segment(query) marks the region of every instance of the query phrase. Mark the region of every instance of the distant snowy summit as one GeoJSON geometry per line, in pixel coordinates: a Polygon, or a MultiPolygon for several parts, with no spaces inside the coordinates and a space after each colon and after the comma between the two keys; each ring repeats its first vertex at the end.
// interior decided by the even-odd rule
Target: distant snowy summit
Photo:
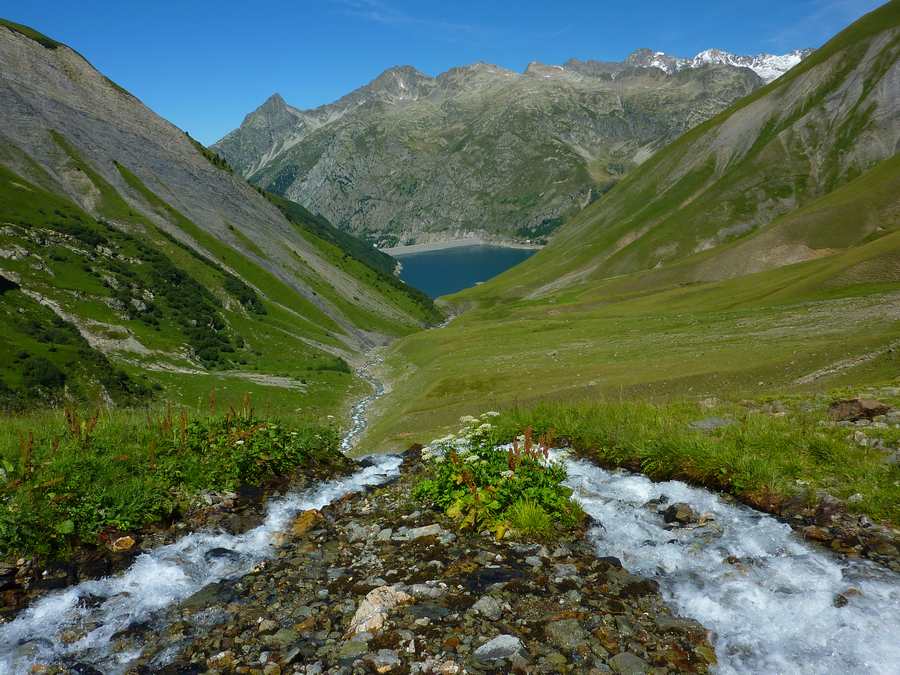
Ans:
{"type": "Polygon", "coordinates": [[[665,53],[648,49],[641,49],[632,53],[626,61],[629,65],[643,67],[654,67],[670,74],[686,69],[701,67],[708,64],[719,64],[749,68],[768,84],[795,66],[812,53],[812,49],[795,50],[783,55],[761,54],[750,56],[736,55],[723,50],[711,49],[701,52],[692,58],[684,58],[672,56],[665,53]]]}

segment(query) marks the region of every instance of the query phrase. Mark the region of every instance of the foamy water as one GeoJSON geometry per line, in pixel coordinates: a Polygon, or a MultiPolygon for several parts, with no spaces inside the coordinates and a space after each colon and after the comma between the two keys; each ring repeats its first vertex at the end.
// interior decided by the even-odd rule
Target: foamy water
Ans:
{"type": "Polygon", "coordinates": [[[367,457],[366,465],[350,476],[322,483],[312,488],[270,501],[263,524],[239,535],[202,531],[186,535],[174,543],[139,555],[127,570],[115,576],[84,582],[40,599],[11,622],[0,627],[0,674],[27,673],[35,663],[76,662],[90,664],[108,673],[122,672],[139,653],[111,653],[111,636],[131,625],[148,621],[163,609],[187,598],[208,584],[248,573],[260,562],[274,555],[273,535],[286,529],[294,516],[304,510],[321,508],[345,495],[384,483],[399,475],[401,458],[391,455],[367,457]],[[66,646],[62,639],[64,632],[73,631],[87,632],[83,637],[66,646]],[[227,555],[208,555],[215,549],[226,549],[227,555]]]}
{"type": "Polygon", "coordinates": [[[641,475],[605,471],[588,462],[567,459],[568,482],[585,511],[601,523],[589,535],[599,555],[618,557],[629,571],[658,580],[666,598],[681,615],[696,619],[714,632],[719,673],[839,674],[854,673],[897,675],[900,671],[900,576],[866,561],[852,561],[804,542],[788,526],[760,512],[722,501],[716,494],[675,481],[656,483],[641,475]],[[671,503],[688,502],[696,513],[708,512],[714,514],[716,526],[666,530],[661,515],[643,504],[662,495],[671,503]],[[834,606],[836,594],[843,594],[849,602],[844,608],[834,606]],[[725,562],[730,555],[741,560],[737,565],[725,562]]]}

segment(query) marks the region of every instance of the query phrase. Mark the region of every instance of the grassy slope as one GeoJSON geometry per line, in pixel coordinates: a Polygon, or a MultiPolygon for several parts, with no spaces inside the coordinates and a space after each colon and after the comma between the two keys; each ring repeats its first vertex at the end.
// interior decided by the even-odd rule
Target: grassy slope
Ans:
{"type": "MultiPolygon", "coordinates": [[[[122,165],[118,169],[134,192],[131,198],[145,201],[150,209],[181,229],[194,241],[257,288],[261,296],[233,276],[219,263],[170,237],[128,204],[120,193],[87,164],[63,136],[53,133],[56,143],[68,156],[71,166],[84,175],[96,191],[95,206],[98,218],[128,225],[129,234],[108,227],[69,201],[4,168],[0,181],[2,221],[20,225],[3,231],[1,244],[19,247],[30,254],[28,258],[3,260],[3,268],[19,276],[25,287],[51,299],[101,337],[120,339],[131,336],[151,352],[120,351],[112,355],[116,365],[147,385],[163,386],[166,398],[191,403],[205,399],[214,388],[226,400],[236,401],[249,391],[270,414],[312,417],[338,411],[347,394],[360,388],[343,362],[303,341],[339,344],[332,334],[340,328],[317,308],[238,251],[209,236],[147,188],[122,165]],[[60,239],[56,221],[77,223],[126,247],[129,256],[141,257],[133,246],[142,246],[163,257],[203,289],[239,346],[231,359],[206,372],[184,358],[185,333],[166,311],[157,325],[126,317],[109,306],[115,290],[109,287],[107,266],[90,246],[60,239]],[[257,311],[248,311],[238,299],[248,292],[258,304],[257,311]],[[266,376],[276,376],[293,383],[291,388],[274,387],[266,376]],[[58,240],[49,248],[38,238],[43,228],[58,240]],[[236,296],[229,279],[243,291],[236,296]],[[187,368],[191,375],[176,371],[187,368]]],[[[98,398],[98,375],[73,366],[75,361],[64,347],[54,347],[49,353],[37,340],[25,338],[12,330],[5,333],[2,348],[10,356],[22,351],[47,357],[67,375],[71,393],[87,401],[98,398]]],[[[433,305],[420,302],[414,293],[381,283],[380,273],[354,259],[343,270],[385,294],[389,302],[414,316],[433,316],[433,305]]],[[[355,311],[347,314],[365,328],[394,334],[410,332],[412,325],[395,325],[374,312],[355,311]]],[[[24,361],[7,358],[1,377],[15,387],[22,383],[24,361]]],[[[302,223],[296,226],[308,240],[340,261],[343,252],[305,229],[302,223]]],[[[53,184],[35,165],[32,170],[43,186],[53,184]]],[[[23,294],[15,290],[6,297],[9,312],[17,311],[11,300],[23,294]]],[[[41,316],[50,312],[29,301],[41,316]]],[[[142,273],[140,264],[127,274],[142,273]]],[[[47,401],[58,400],[58,396],[46,396],[47,401]]],[[[17,151],[7,147],[6,156],[17,151]]]]}
{"type": "MultiPolygon", "coordinates": [[[[401,339],[388,357],[389,376],[396,382],[369,434],[369,445],[401,446],[450,429],[460,415],[551,400],[630,398],[667,399],[716,395],[732,398],[801,392],[890,380],[900,371],[898,351],[885,349],[900,340],[900,242],[897,196],[900,192],[900,159],[893,157],[862,171],[850,171],[828,186],[804,194],[794,208],[765,223],[751,236],[739,237],[695,254],[691,247],[662,266],[648,264],[647,252],[657,248],[661,240],[645,237],[661,231],[676,247],[705,234],[696,229],[722,216],[720,199],[746,178],[778,174],[778,166],[758,164],[768,140],[717,176],[713,166],[690,155],[693,148],[737,112],[786,86],[837,54],[848,68],[859,61],[863,44],[888,27],[900,26],[900,2],[894,1],[854,24],[791,73],[665,148],[562,230],[556,241],[521,265],[490,282],[447,299],[466,311],[446,328],[401,339]],[[740,269],[739,263],[765,253],[772,232],[780,243],[793,241],[822,250],[816,259],[762,270],[740,269]],[[810,374],[862,355],[858,364],[818,378],[810,374]],[[639,236],[616,253],[616,244],[629,232],[639,236]],[[665,189],[657,189],[672,172],[682,176],[665,189]],[[695,167],[689,171],[675,171],[682,163],[695,167]]],[[[817,95],[806,112],[816,113],[817,95]]],[[[876,60],[874,78],[884,67],[876,60]]]]}

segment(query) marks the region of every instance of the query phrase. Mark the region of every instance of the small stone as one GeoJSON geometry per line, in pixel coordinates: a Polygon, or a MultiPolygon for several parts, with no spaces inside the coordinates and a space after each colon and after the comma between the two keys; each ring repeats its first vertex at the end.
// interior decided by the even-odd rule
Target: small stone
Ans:
{"type": "Polygon", "coordinates": [[[298,633],[290,629],[281,629],[271,636],[267,636],[266,643],[276,646],[283,649],[297,642],[300,637],[298,633]]]}
{"type": "Polygon", "coordinates": [[[280,665],[273,663],[267,663],[263,669],[263,675],[281,675],[282,671],[280,665]]]}
{"type": "Polygon", "coordinates": [[[558,563],[554,565],[554,573],[556,577],[564,579],[578,576],[578,569],[574,564],[558,563]]]}
{"type": "Polygon", "coordinates": [[[337,653],[337,658],[346,665],[352,664],[356,660],[360,658],[368,652],[368,644],[365,640],[353,639],[343,643],[337,653]]]}
{"type": "Polygon", "coordinates": [[[622,652],[609,659],[609,664],[615,673],[622,675],[643,675],[651,671],[651,666],[644,660],[632,653],[628,652],[622,652]]]}
{"type": "Polygon", "coordinates": [[[310,509],[299,514],[295,519],[291,527],[291,533],[297,537],[301,536],[310,530],[321,517],[321,515],[317,509],[310,509]]]}
{"type": "Polygon", "coordinates": [[[499,602],[491,596],[484,596],[477,601],[472,607],[471,609],[491,621],[497,621],[501,616],[502,612],[502,608],[499,602]]]}
{"type": "Polygon", "coordinates": [[[365,540],[368,535],[368,530],[357,523],[351,523],[347,529],[347,538],[350,543],[354,543],[365,540]]]}
{"type": "Polygon", "coordinates": [[[385,528],[380,531],[377,536],[377,541],[389,541],[394,531],[390,528],[385,528]]]}
{"type": "Polygon", "coordinates": [[[711,431],[728,426],[734,423],[734,421],[728,418],[718,417],[710,417],[691,422],[689,426],[694,429],[706,431],[711,431]]]}
{"type": "Polygon", "coordinates": [[[261,634],[266,634],[275,632],[278,628],[278,624],[273,620],[265,619],[259,623],[257,628],[257,632],[261,634]]]}
{"type": "Polygon", "coordinates": [[[411,603],[414,598],[396,586],[381,586],[369,592],[359,606],[351,621],[349,630],[350,634],[379,630],[384,624],[390,611],[399,605],[411,603]]]}
{"type": "Polygon", "coordinates": [[[864,498],[861,493],[855,493],[847,499],[848,503],[856,504],[862,502],[864,498]]]}
{"type": "Polygon", "coordinates": [[[573,650],[585,641],[587,637],[585,632],[578,621],[574,619],[564,619],[546,624],[545,631],[547,638],[553,645],[561,649],[570,651],[573,650]]]}
{"type": "Polygon", "coordinates": [[[206,663],[208,668],[218,670],[230,670],[234,667],[235,663],[234,655],[232,651],[223,651],[207,659],[206,663]]]}
{"type": "Polygon", "coordinates": [[[480,661],[493,661],[505,659],[524,653],[524,645],[520,639],[511,635],[505,634],[494,638],[476,649],[474,653],[475,658],[480,661]]]}
{"type": "Polygon", "coordinates": [[[536,556],[528,556],[524,559],[525,563],[534,568],[542,567],[542,561],[540,557],[536,556]]]}
{"type": "Polygon", "coordinates": [[[430,536],[442,536],[446,531],[438,524],[432,524],[426,526],[409,529],[406,533],[406,538],[411,541],[430,536]]]}
{"type": "Polygon", "coordinates": [[[664,513],[664,522],[669,523],[676,522],[680,524],[687,524],[695,520],[695,515],[692,508],[686,503],[681,502],[670,505],[664,513]]]}
{"type": "Polygon", "coordinates": [[[829,408],[829,413],[832,419],[843,421],[857,421],[862,419],[866,419],[870,420],[876,416],[885,415],[891,411],[891,407],[876,400],[857,398],[838,401],[832,403],[829,408]]]}
{"type": "Polygon", "coordinates": [[[834,598],[832,603],[834,607],[839,608],[844,607],[849,604],[849,599],[843,594],[838,593],[834,598]]]}
{"type": "Polygon", "coordinates": [[[133,537],[127,535],[115,539],[110,545],[110,549],[112,552],[119,553],[126,552],[132,549],[136,543],[133,537]]]}
{"type": "Polygon", "coordinates": [[[395,651],[387,649],[380,649],[377,653],[367,656],[365,660],[373,667],[376,672],[381,673],[387,673],[400,668],[401,662],[398,653],[395,651]]]}

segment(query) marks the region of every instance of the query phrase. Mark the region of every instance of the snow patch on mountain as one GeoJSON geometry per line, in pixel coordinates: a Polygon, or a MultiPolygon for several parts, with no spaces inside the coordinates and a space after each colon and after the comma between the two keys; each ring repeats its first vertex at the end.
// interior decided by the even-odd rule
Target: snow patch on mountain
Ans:
{"type": "Polygon", "coordinates": [[[811,53],[812,49],[795,50],[786,54],[776,55],[764,53],[752,56],[737,55],[720,49],[709,49],[701,52],[692,58],[675,57],[662,52],[644,49],[634,52],[626,62],[633,66],[658,68],[669,74],[673,74],[681,70],[700,67],[710,64],[718,64],[750,68],[767,83],[773,81],[798,64],[811,53]]]}

